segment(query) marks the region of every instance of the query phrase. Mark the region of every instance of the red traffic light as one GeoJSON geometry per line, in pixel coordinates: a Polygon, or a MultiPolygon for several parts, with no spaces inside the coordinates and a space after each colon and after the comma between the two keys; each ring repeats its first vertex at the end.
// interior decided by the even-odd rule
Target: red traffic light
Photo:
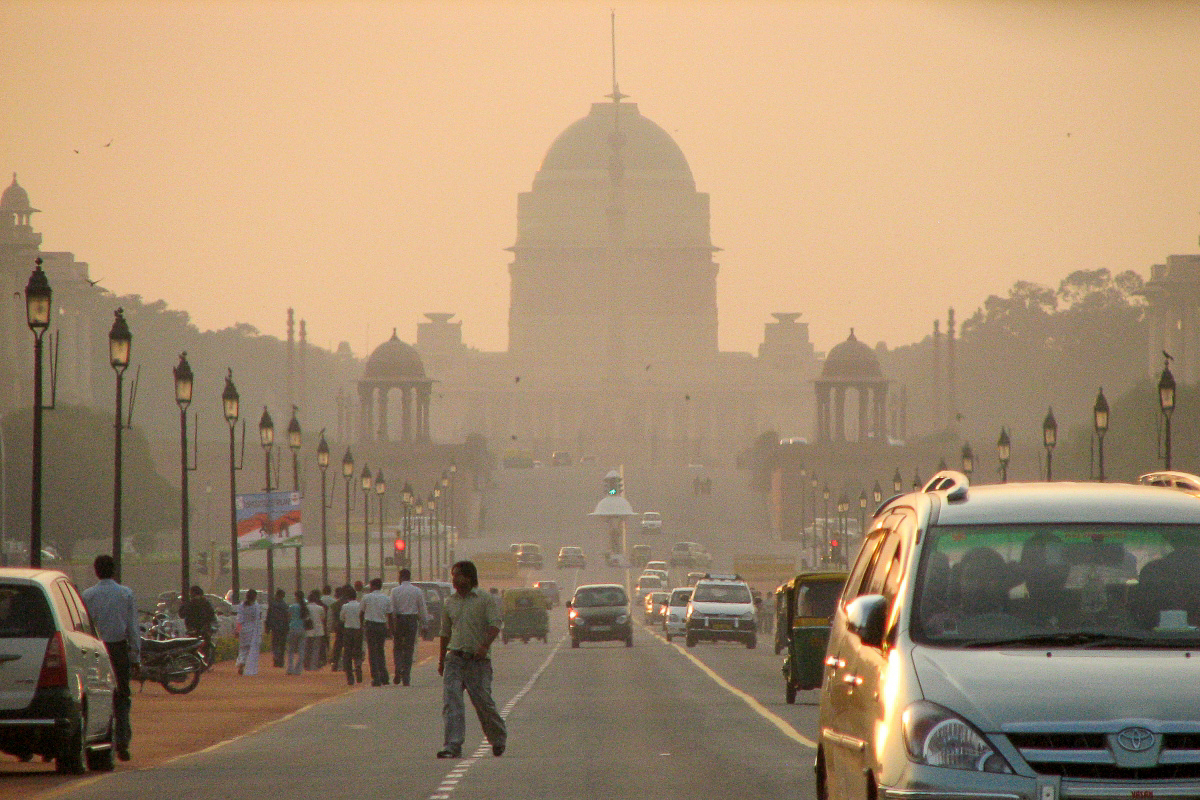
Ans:
{"type": "Polygon", "coordinates": [[[394,543],[394,548],[396,552],[403,552],[406,548],[406,541],[402,538],[397,538],[394,543]]]}
{"type": "Polygon", "coordinates": [[[836,538],[830,541],[831,547],[835,548],[839,546],[839,542],[836,538]]]}

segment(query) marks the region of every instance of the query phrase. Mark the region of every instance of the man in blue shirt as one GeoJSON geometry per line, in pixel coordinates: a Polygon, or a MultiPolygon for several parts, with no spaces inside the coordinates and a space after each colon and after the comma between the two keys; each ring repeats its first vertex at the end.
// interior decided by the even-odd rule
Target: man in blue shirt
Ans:
{"type": "Polygon", "coordinates": [[[97,632],[106,645],[117,681],[117,687],[114,696],[114,741],[117,757],[124,762],[130,760],[131,725],[130,721],[131,703],[131,664],[140,664],[140,634],[132,589],[115,582],[115,561],[111,555],[102,554],[96,557],[93,570],[100,581],[82,593],[83,600],[97,632]]]}

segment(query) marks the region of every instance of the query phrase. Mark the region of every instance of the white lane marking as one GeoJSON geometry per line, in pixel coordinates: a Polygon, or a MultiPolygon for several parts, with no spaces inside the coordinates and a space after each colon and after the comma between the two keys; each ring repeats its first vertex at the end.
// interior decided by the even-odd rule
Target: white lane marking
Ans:
{"type": "Polygon", "coordinates": [[[647,632],[668,647],[672,647],[689,660],[721,687],[745,702],[751,709],[777,728],[786,736],[799,744],[815,750],[817,746],[816,742],[801,734],[788,722],[766,708],[753,696],[732,685],[679,644],[668,642],[658,633],[647,632]]]}
{"type": "MultiPolygon", "coordinates": [[[[451,800],[451,796],[458,783],[478,760],[486,756],[490,749],[490,745],[485,738],[469,758],[460,760],[455,766],[442,780],[435,793],[430,795],[428,800],[451,800]]],[[[500,712],[501,717],[506,719],[514,707],[533,687],[553,659],[567,637],[565,635],[558,640],[545,659],[522,688],[508,701],[500,712]]]]}

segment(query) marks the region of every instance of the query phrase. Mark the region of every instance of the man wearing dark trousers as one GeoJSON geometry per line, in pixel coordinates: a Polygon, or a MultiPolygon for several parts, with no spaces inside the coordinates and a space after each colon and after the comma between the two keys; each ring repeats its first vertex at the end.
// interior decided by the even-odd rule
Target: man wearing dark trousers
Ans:
{"type": "Polygon", "coordinates": [[[399,571],[399,585],[391,590],[390,597],[393,608],[393,644],[394,680],[396,684],[410,685],[411,669],[419,626],[429,618],[423,589],[412,585],[410,569],[404,568],[399,571]]]}
{"type": "Polygon", "coordinates": [[[99,581],[81,594],[98,636],[104,641],[110,657],[117,683],[113,698],[114,708],[114,744],[118,758],[123,761],[130,760],[131,726],[131,695],[130,682],[132,664],[140,664],[140,634],[132,589],[117,583],[114,579],[116,568],[112,555],[99,555],[94,562],[94,571],[99,581]]]}
{"type": "Polygon", "coordinates": [[[497,601],[489,593],[479,589],[477,568],[472,561],[460,561],[453,565],[451,573],[455,593],[446,599],[442,614],[438,673],[443,676],[444,748],[436,753],[438,758],[459,758],[465,736],[465,710],[462,691],[467,691],[495,756],[499,757],[505,752],[507,740],[506,724],[497,709],[491,693],[492,671],[489,648],[500,631],[501,617],[497,601]]]}
{"type": "Polygon", "coordinates": [[[284,588],[278,588],[268,605],[265,625],[271,636],[273,663],[274,667],[283,668],[285,664],[286,643],[290,619],[290,614],[284,588]]]}
{"type": "Polygon", "coordinates": [[[364,623],[364,636],[373,686],[387,686],[389,681],[384,652],[384,645],[393,615],[390,597],[382,591],[382,580],[374,577],[369,583],[371,591],[362,598],[362,611],[364,623]]]}

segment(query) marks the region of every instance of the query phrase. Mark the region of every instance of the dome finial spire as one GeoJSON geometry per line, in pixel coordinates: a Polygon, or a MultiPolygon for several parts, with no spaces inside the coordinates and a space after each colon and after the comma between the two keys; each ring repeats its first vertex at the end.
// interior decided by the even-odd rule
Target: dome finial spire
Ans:
{"type": "Polygon", "coordinates": [[[612,69],[612,93],[605,95],[616,103],[629,96],[620,92],[617,79],[616,64],[615,18],[615,9],[611,9],[611,47],[612,69]]]}

